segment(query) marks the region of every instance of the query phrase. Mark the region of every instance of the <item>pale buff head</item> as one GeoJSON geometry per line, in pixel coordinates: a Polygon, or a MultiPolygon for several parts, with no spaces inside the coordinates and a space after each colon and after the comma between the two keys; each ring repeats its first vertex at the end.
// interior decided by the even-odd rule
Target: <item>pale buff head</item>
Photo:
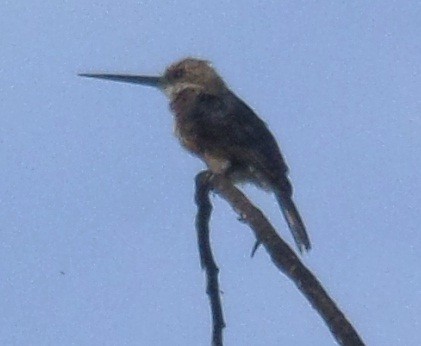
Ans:
{"type": "Polygon", "coordinates": [[[220,94],[226,90],[226,86],[222,79],[213,68],[208,61],[191,58],[186,58],[169,66],[166,70],[163,76],[163,89],[167,96],[172,100],[181,91],[187,88],[192,88],[212,94],[220,94]]]}

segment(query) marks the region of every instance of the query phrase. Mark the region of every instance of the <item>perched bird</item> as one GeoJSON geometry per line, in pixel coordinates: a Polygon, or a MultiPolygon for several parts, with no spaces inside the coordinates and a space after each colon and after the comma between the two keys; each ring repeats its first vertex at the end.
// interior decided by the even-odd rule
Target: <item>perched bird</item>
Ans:
{"type": "Polygon", "coordinates": [[[311,246],[304,224],[292,199],[292,187],[288,177],[288,169],[275,139],[263,121],[257,116],[253,110],[231,91],[209,62],[192,58],[188,58],[175,63],[168,67],[162,76],[145,76],[110,74],[80,74],[80,76],[96,78],[147,85],[159,88],[167,95],[170,101],[170,106],[175,118],[175,133],[183,147],[203,160],[211,171],[216,174],[222,174],[234,183],[241,182],[250,182],[264,189],[274,193],[299,250],[309,250],[311,246]]]}

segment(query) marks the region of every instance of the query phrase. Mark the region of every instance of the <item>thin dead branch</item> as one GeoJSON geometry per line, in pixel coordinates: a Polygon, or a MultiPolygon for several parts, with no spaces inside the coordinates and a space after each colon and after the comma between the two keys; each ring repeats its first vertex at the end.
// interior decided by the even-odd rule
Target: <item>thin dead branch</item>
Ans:
{"type": "Polygon", "coordinates": [[[206,272],[207,280],[207,293],[209,297],[211,309],[213,330],[212,335],[212,346],[223,346],[223,329],[225,325],[222,308],[218,278],[219,269],[216,264],[212,253],[212,249],[210,243],[210,239],[209,222],[212,210],[212,205],[210,201],[209,194],[211,186],[209,182],[211,175],[208,171],[203,171],[196,176],[196,190],[195,199],[198,209],[196,220],[196,226],[201,265],[206,272]]]}
{"type": "Polygon", "coordinates": [[[213,258],[209,236],[209,223],[212,207],[209,197],[209,192],[213,190],[229,203],[242,220],[247,223],[254,232],[258,242],[262,244],[278,269],[290,278],[324,320],[334,337],[340,345],[351,346],[365,345],[357,332],[335,303],[330,297],[317,279],[303,264],[295,253],[279,236],[262,212],[251,203],[246,196],[233,185],[230,181],[219,175],[213,175],[207,171],[198,174],[196,178],[196,203],[198,207],[196,222],[201,263],[207,274],[207,292],[210,299],[213,321],[213,337],[212,345],[217,346],[222,346],[222,331],[225,326],[222,309],[218,279],[219,270],[213,258]]]}

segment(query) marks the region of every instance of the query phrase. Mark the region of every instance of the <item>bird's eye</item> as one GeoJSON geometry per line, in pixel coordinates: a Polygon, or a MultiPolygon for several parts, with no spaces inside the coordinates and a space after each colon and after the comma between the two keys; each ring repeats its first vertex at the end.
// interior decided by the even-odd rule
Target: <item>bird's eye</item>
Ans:
{"type": "Polygon", "coordinates": [[[184,74],[184,70],[182,69],[176,69],[173,73],[173,77],[176,79],[182,78],[184,74]]]}

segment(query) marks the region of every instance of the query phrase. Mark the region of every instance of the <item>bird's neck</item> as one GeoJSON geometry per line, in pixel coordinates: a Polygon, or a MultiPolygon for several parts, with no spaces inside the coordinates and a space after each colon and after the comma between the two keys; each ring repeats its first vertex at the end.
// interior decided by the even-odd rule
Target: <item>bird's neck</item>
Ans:
{"type": "Polygon", "coordinates": [[[197,99],[202,91],[200,88],[185,85],[185,87],[177,90],[177,92],[172,93],[170,98],[171,102],[170,103],[170,107],[173,112],[175,116],[176,120],[180,120],[186,117],[190,112],[193,108],[195,104],[197,99]]]}

